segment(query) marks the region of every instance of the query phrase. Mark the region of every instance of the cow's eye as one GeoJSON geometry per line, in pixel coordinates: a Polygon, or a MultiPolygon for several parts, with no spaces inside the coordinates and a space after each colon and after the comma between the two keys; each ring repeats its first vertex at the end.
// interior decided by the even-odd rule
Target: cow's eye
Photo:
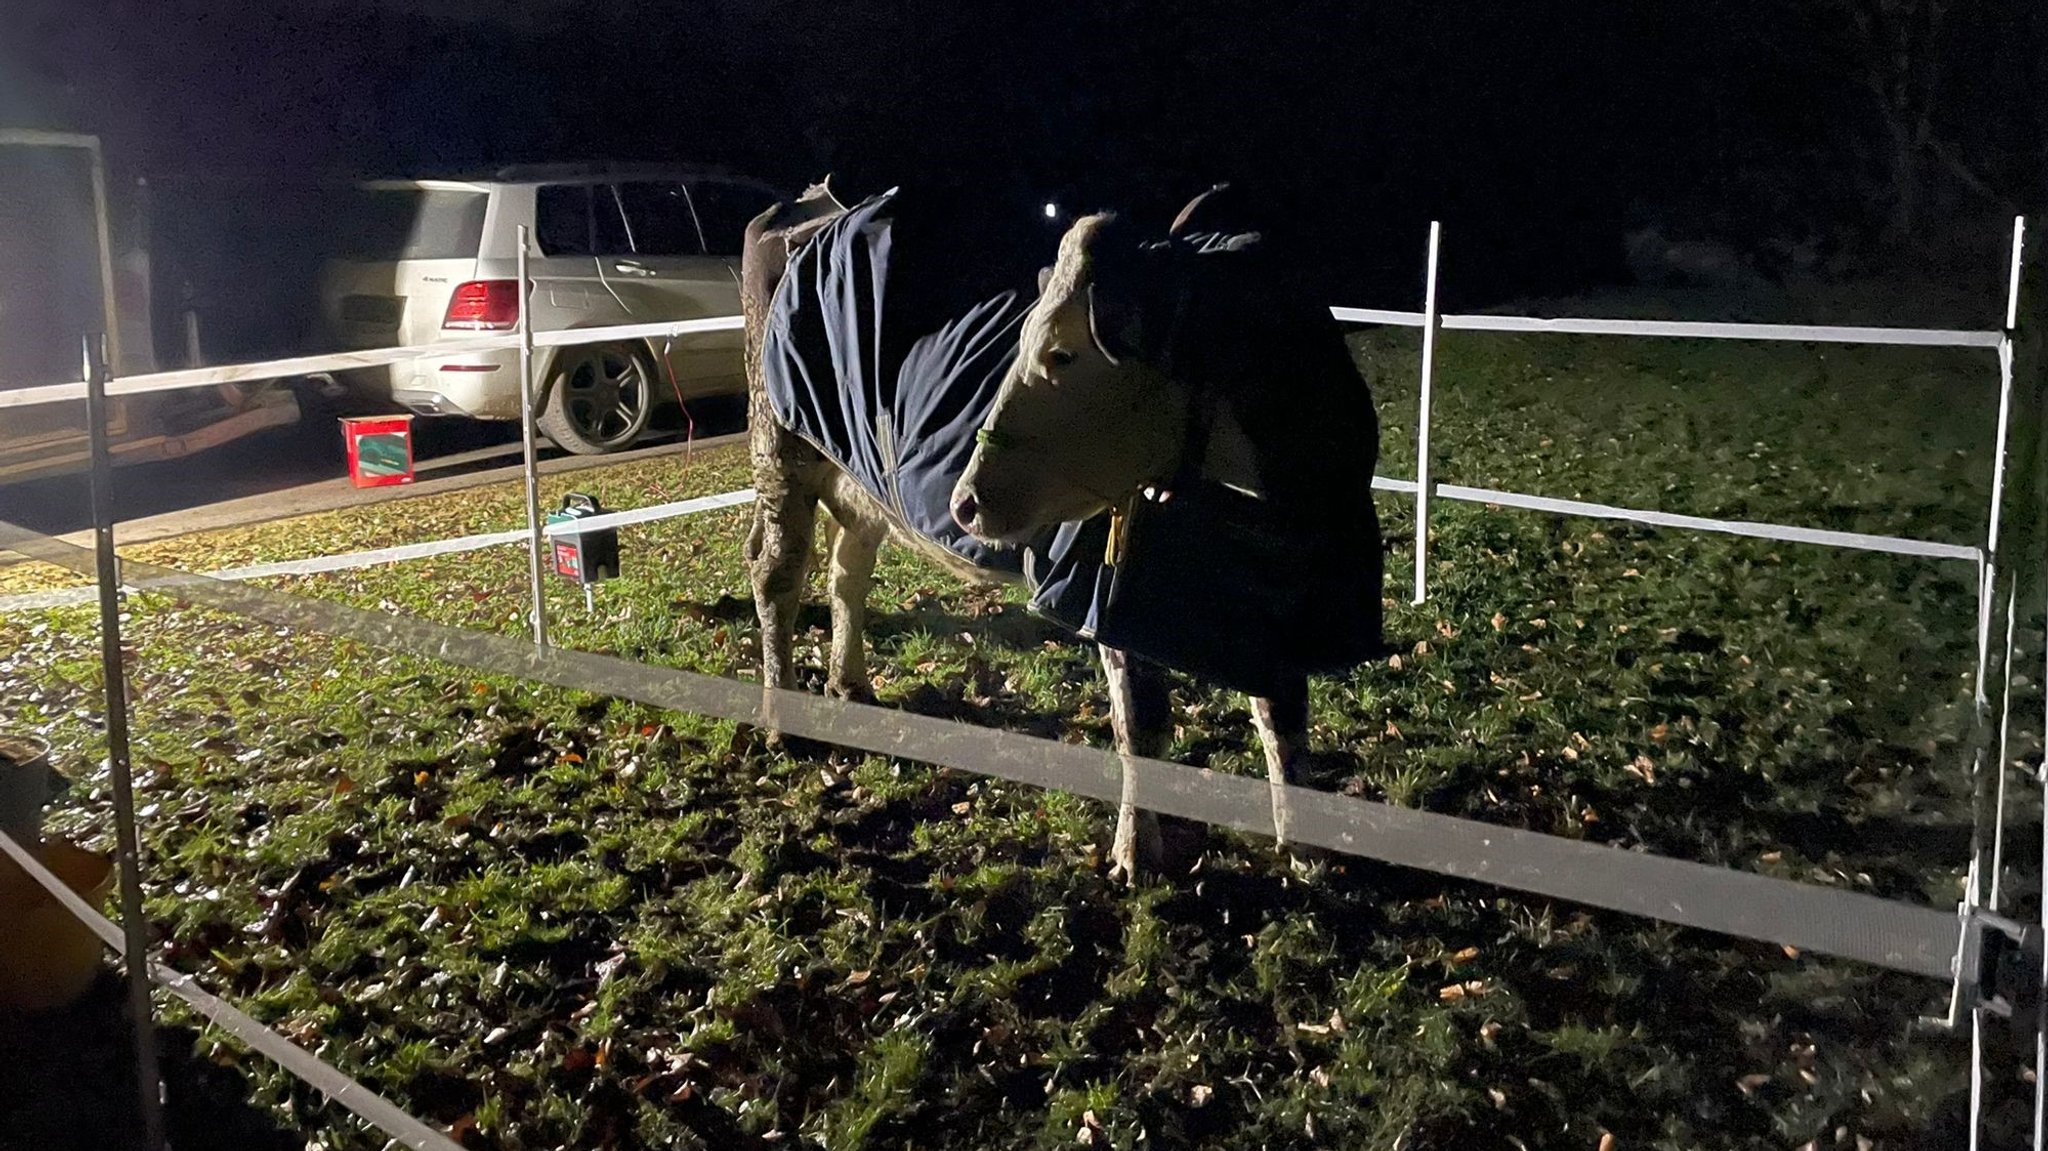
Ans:
{"type": "Polygon", "coordinates": [[[1076,359],[1074,352],[1063,348],[1056,348],[1049,352],[1047,358],[1048,365],[1052,367],[1063,367],[1071,365],[1076,359]]]}

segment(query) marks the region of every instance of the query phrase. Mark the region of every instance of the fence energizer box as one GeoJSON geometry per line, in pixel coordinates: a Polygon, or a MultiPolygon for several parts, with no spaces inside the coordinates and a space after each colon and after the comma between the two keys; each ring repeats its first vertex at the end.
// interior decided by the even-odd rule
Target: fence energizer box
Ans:
{"type": "Polygon", "coordinates": [[[562,508],[547,513],[546,522],[550,527],[559,529],[551,533],[553,562],[556,574],[585,586],[618,576],[620,569],[617,528],[602,528],[590,531],[577,531],[572,527],[577,521],[605,514],[595,497],[580,493],[571,493],[564,497],[562,508]]]}
{"type": "Polygon", "coordinates": [[[410,435],[411,415],[341,418],[351,480],[358,488],[412,483],[414,478],[413,456],[410,435]]]}

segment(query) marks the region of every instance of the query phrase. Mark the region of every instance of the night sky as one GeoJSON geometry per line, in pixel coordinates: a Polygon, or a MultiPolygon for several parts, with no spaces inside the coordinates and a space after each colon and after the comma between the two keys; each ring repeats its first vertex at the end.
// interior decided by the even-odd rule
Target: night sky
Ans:
{"type": "Polygon", "coordinates": [[[940,2],[433,0],[423,3],[258,3],[254,0],[0,0],[0,121],[98,131],[118,165],[141,174],[328,172],[401,175],[460,172],[518,160],[605,158],[717,161],[797,187],[828,169],[854,195],[896,183],[940,183],[1008,205],[1046,199],[1162,215],[1215,179],[1238,180],[1359,292],[1413,284],[1425,220],[1443,218],[1459,304],[1622,280],[1621,234],[1647,221],[1756,249],[1819,234],[1836,248],[1872,253],[1998,234],[1997,219],[2048,199],[2048,7],[2035,0],[1732,0],[1725,2],[1352,3],[978,3],[940,2]]]}

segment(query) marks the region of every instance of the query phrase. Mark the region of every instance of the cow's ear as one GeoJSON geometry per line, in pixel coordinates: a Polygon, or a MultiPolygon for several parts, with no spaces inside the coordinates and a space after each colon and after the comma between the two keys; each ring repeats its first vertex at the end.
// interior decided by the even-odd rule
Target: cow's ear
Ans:
{"type": "Polygon", "coordinates": [[[1161,346],[1171,322],[1165,298],[1167,268],[1158,259],[1134,259],[1114,277],[1093,277],[1087,289],[1088,316],[1091,336],[1099,351],[1114,364],[1122,364],[1127,358],[1156,359],[1164,352],[1161,346]]]}
{"type": "Polygon", "coordinates": [[[1049,285],[1054,269],[1050,266],[1040,268],[1037,278],[1038,292],[1042,297],[1049,285]]]}
{"type": "Polygon", "coordinates": [[[1090,334],[1099,351],[1114,364],[1121,364],[1128,357],[1149,355],[1154,317],[1149,302],[1156,291],[1158,253],[1137,243],[1130,225],[1117,216],[1104,220],[1090,237],[1087,249],[1087,305],[1090,334]]]}
{"type": "Polygon", "coordinates": [[[1121,365],[1125,359],[1138,353],[1142,347],[1142,323],[1139,309],[1131,307],[1128,298],[1120,299],[1114,289],[1106,289],[1098,282],[1091,282],[1087,289],[1088,319],[1091,338],[1102,355],[1113,364],[1121,365]]]}

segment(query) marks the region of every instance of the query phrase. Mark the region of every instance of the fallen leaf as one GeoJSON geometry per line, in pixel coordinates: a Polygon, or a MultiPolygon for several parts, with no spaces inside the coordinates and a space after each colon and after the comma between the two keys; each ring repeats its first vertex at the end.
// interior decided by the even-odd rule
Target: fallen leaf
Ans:
{"type": "Polygon", "coordinates": [[[1493,629],[1497,632],[1503,631],[1507,622],[1507,617],[1502,612],[1496,612],[1491,618],[1490,622],[1493,629]]]}
{"type": "Polygon", "coordinates": [[[1478,947],[1465,947],[1448,958],[1452,966],[1456,966],[1468,963],[1478,958],[1480,951],[1478,947]]]}

